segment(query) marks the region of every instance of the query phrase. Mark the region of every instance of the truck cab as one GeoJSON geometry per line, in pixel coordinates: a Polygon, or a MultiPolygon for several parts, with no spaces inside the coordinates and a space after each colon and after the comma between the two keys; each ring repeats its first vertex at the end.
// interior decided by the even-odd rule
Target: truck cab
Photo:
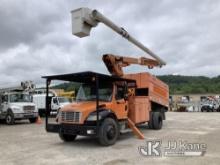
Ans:
{"type": "Polygon", "coordinates": [[[35,104],[33,103],[32,102],[31,97],[29,93],[21,92],[6,92],[0,94],[0,119],[1,119],[5,120],[7,124],[12,125],[10,124],[14,124],[15,120],[29,119],[29,120],[31,123],[36,122],[38,115],[38,110],[35,104]]]}
{"type": "Polygon", "coordinates": [[[53,113],[57,114],[57,113],[60,109],[66,105],[71,103],[70,99],[69,99],[65,97],[55,96],[56,97],[52,97],[51,100],[51,113],[53,113]]]}
{"type": "MultiPolygon", "coordinates": [[[[78,93],[76,97],[76,102],[69,104],[60,109],[61,115],[59,115],[59,123],[72,123],[81,124],[88,123],[92,124],[93,122],[97,120],[96,111],[96,86],[93,84],[83,83],[80,87],[78,93]],[[72,114],[72,113],[77,114],[79,114],[80,118],[76,118],[70,120],[68,116],[72,114]]],[[[128,102],[126,98],[126,94],[125,92],[126,88],[125,86],[121,86],[120,83],[114,82],[110,82],[106,84],[100,84],[99,87],[98,91],[99,95],[99,106],[100,108],[99,119],[102,120],[106,114],[110,112],[112,116],[118,119],[119,120],[127,119],[128,109],[127,104],[128,106],[128,102]]]]}

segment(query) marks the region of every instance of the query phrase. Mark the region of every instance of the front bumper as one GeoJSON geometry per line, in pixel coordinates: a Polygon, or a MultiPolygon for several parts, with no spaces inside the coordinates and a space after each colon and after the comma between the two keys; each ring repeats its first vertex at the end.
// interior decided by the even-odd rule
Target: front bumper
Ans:
{"type": "Polygon", "coordinates": [[[83,125],[67,124],[47,124],[46,128],[47,132],[50,132],[57,133],[61,132],[65,134],[75,135],[88,136],[95,136],[96,138],[97,134],[97,127],[95,126],[83,125]]]}
{"type": "Polygon", "coordinates": [[[25,119],[34,118],[38,117],[38,113],[36,112],[32,112],[34,113],[14,113],[14,118],[17,119],[25,119]]]}

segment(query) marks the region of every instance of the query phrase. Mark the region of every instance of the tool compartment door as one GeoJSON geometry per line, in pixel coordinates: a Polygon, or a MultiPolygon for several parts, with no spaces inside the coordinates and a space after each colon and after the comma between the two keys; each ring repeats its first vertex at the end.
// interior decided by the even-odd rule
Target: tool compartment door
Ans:
{"type": "Polygon", "coordinates": [[[149,113],[150,109],[149,98],[148,96],[132,96],[131,98],[130,96],[128,103],[129,103],[128,106],[129,110],[128,117],[136,124],[145,122],[149,121],[149,113]]]}

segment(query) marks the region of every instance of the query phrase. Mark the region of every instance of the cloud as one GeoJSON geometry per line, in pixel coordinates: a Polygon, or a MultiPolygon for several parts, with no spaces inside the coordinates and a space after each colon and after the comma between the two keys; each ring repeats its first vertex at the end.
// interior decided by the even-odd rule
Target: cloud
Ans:
{"type": "MultiPolygon", "coordinates": [[[[112,31],[108,28],[101,24],[92,30],[90,37],[80,39],[71,35],[71,27],[70,10],[80,7],[88,7],[97,9],[112,20],[119,25],[124,27],[130,34],[134,36],[166,61],[167,65],[161,69],[157,68],[149,71],[154,74],[171,74],[176,73],[186,75],[197,75],[214,76],[219,75],[220,68],[218,64],[220,51],[219,45],[220,41],[219,26],[220,28],[220,2],[217,0],[198,0],[190,1],[186,0],[178,1],[173,0],[147,1],[142,0],[137,2],[133,0],[124,2],[112,1],[74,1],[69,0],[61,1],[57,0],[51,1],[44,1],[24,0],[18,1],[6,0],[2,0],[0,8],[0,71],[1,77],[0,84],[17,83],[23,80],[33,80],[38,83],[44,82],[40,77],[44,75],[67,73],[90,70],[107,73],[107,70],[101,60],[101,55],[107,53],[138,57],[146,54],[112,31]]],[[[125,71],[130,72],[148,71],[150,70],[137,66],[133,66],[125,69],[125,71]]]]}

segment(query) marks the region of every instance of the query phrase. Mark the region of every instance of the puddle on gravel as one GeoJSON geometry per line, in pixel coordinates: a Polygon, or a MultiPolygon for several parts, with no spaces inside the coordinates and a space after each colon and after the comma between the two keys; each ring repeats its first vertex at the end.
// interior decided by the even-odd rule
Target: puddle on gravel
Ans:
{"type": "Polygon", "coordinates": [[[183,130],[179,130],[176,132],[187,134],[193,134],[204,135],[208,133],[209,132],[203,131],[189,131],[183,130]]]}
{"type": "Polygon", "coordinates": [[[114,159],[116,160],[112,160],[104,163],[103,165],[122,165],[130,163],[126,160],[124,159],[114,159]]]}
{"type": "Polygon", "coordinates": [[[132,145],[130,144],[123,144],[119,145],[121,144],[117,145],[119,144],[112,146],[112,148],[117,149],[123,149],[132,147],[132,145]]]}

